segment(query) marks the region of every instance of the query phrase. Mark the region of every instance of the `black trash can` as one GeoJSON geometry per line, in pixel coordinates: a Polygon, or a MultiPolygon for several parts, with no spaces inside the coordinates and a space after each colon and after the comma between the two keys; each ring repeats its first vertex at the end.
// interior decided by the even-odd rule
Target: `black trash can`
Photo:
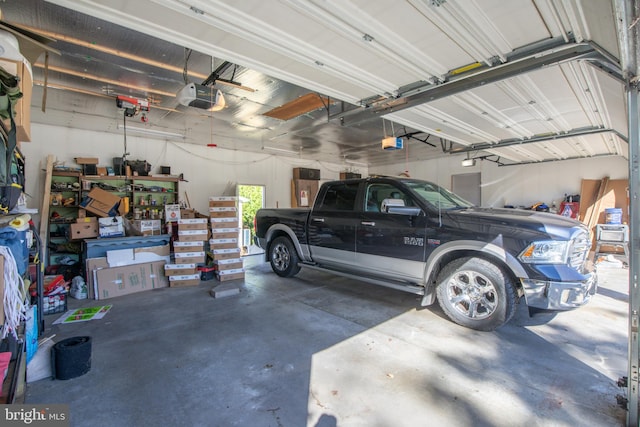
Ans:
{"type": "Polygon", "coordinates": [[[79,336],[65,339],[55,344],[53,348],[52,355],[53,360],[52,365],[55,379],[65,380],[81,376],[87,373],[91,367],[91,337],[87,336],[79,336]]]}

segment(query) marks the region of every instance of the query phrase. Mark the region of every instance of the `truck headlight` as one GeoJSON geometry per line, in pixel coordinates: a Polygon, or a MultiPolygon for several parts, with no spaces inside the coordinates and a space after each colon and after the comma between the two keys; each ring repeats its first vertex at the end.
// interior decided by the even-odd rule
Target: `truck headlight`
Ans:
{"type": "Polygon", "coordinates": [[[562,264],[566,263],[568,246],[569,246],[567,241],[541,241],[532,243],[520,254],[519,258],[526,263],[553,264],[562,264]]]}

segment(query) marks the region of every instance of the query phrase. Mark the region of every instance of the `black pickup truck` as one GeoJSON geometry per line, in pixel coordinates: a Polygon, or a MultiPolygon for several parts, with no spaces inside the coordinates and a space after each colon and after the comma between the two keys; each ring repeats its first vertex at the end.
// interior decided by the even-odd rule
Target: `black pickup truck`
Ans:
{"type": "Polygon", "coordinates": [[[386,177],[369,178],[327,182],[321,185],[312,209],[259,209],[255,219],[256,243],[264,250],[274,272],[283,277],[294,276],[302,267],[318,269],[364,281],[422,295],[421,306],[429,306],[437,300],[450,319],[461,325],[483,331],[493,330],[508,322],[514,315],[517,303],[523,299],[530,308],[549,310],[567,310],[586,304],[596,292],[596,277],[588,260],[590,241],[588,229],[580,222],[559,215],[526,210],[483,208],[476,207],[438,185],[417,179],[386,177]]]}

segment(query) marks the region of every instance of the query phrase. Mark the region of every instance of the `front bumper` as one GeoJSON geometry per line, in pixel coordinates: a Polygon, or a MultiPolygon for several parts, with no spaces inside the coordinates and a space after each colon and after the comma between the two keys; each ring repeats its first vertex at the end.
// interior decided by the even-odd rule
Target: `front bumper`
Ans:
{"type": "Polygon", "coordinates": [[[586,274],[587,279],[583,281],[572,282],[547,281],[528,279],[522,279],[522,283],[525,294],[526,303],[530,307],[548,310],[568,310],[576,308],[586,304],[596,292],[597,288],[597,277],[595,273],[586,274]]]}

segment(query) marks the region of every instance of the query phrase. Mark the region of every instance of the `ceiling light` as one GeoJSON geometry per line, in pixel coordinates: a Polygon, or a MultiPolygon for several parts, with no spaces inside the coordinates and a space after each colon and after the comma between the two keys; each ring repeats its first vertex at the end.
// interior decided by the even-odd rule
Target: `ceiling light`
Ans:
{"type": "Polygon", "coordinates": [[[476,159],[464,159],[463,161],[462,159],[461,165],[464,167],[470,167],[475,166],[476,161],[474,160],[476,159]]]}
{"type": "Polygon", "coordinates": [[[125,131],[128,133],[133,133],[158,137],[175,138],[184,139],[184,135],[179,133],[164,131],[151,128],[145,128],[126,126],[118,123],[117,129],[125,131]]]}

